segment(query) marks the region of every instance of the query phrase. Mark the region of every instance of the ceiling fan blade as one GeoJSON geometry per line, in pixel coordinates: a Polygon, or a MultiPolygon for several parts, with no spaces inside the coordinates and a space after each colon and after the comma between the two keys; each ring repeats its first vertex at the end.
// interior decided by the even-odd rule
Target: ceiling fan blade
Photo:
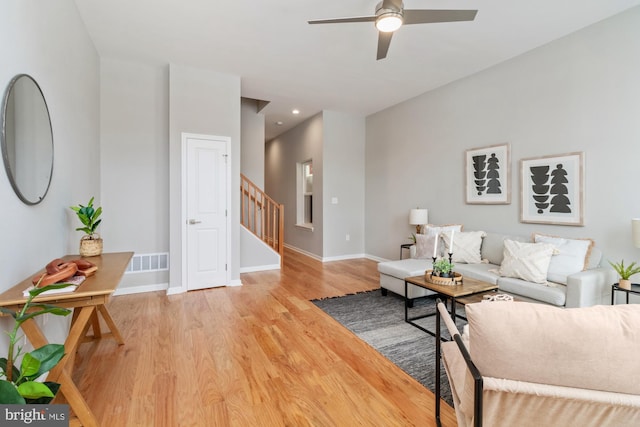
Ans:
{"type": "Polygon", "coordinates": [[[426,23],[454,22],[461,21],[474,21],[478,10],[404,10],[404,14],[403,25],[426,23]]]}
{"type": "Polygon", "coordinates": [[[390,9],[401,10],[403,6],[403,4],[402,0],[383,0],[381,8],[386,9],[390,9]]]}
{"type": "Polygon", "coordinates": [[[313,20],[308,21],[309,24],[319,24],[342,23],[365,22],[372,22],[376,20],[376,16],[364,16],[360,17],[340,18],[329,19],[313,20]]]}
{"type": "Polygon", "coordinates": [[[393,34],[393,32],[378,32],[377,60],[386,58],[389,47],[393,34]]]}

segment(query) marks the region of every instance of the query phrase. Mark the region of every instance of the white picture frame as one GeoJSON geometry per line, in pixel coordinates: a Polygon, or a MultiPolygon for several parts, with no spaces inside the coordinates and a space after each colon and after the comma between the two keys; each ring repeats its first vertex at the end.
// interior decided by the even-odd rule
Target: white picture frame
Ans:
{"type": "Polygon", "coordinates": [[[511,204],[511,171],[510,148],[509,143],[489,146],[465,150],[465,203],[470,204],[511,204]]]}
{"type": "Polygon", "coordinates": [[[584,226],[584,152],[574,152],[565,154],[523,159],[520,160],[521,202],[521,222],[526,223],[553,224],[558,225],[584,226]]]}

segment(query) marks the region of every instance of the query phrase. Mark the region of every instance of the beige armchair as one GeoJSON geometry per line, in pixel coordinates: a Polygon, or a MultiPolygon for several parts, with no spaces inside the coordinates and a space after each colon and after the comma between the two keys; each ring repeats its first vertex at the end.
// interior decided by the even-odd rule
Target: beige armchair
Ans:
{"type": "Polygon", "coordinates": [[[439,378],[441,357],[449,380],[459,427],[470,426],[600,426],[640,426],[640,309],[640,305],[597,306],[585,308],[564,309],[545,305],[520,302],[484,302],[465,306],[469,327],[468,337],[461,337],[444,304],[439,303],[436,330],[437,337],[436,376],[436,417],[439,426],[440,401],[439,378]],[[451,335],[452,341],[441,342],[442,335],[441,318],[451,335]]]}

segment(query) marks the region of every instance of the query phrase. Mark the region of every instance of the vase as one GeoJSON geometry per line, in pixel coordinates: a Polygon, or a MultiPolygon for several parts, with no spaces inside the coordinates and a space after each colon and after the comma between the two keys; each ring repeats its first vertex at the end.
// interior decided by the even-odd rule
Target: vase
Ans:
{"type": "Polygon", "coordinates": [[[632,289],[631,288],[631,281],[627,279],[620,279],[618,283],[618,288],[628,290],[632,289]]]}
{"type": "Polygon", "coordinates": [[[83,257],[88,257],[101,255],[103,248],[103,239],[98,236],[97,239],[94,234],[93,236],[85,235],[80,241],[79,254],[83,257]]]}

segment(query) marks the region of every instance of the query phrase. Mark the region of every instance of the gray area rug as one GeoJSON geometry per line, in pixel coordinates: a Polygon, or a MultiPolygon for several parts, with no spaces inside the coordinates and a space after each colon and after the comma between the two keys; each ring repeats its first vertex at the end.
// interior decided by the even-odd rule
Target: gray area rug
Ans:
{"type": "MultiPolygon", "coordinates": [[[[380,290],[357,294],[311,301],[316,305],[427,388],[435,393],[435,338],[404,321],[404,298],[390,292],[386,296],[382,296],[380,290]]],[[[422,314],[435,312],[435,300],[427,298],[414,300],[414,308],[410,309],[409,316],[413,317],[422,314]]],[[[453,406],[448,380],[442,366],[441,375],[441,387],[443,399],[453,406]]],[[[419,325],[435,331],[435,315],[418,321],[419,325]]]]}

